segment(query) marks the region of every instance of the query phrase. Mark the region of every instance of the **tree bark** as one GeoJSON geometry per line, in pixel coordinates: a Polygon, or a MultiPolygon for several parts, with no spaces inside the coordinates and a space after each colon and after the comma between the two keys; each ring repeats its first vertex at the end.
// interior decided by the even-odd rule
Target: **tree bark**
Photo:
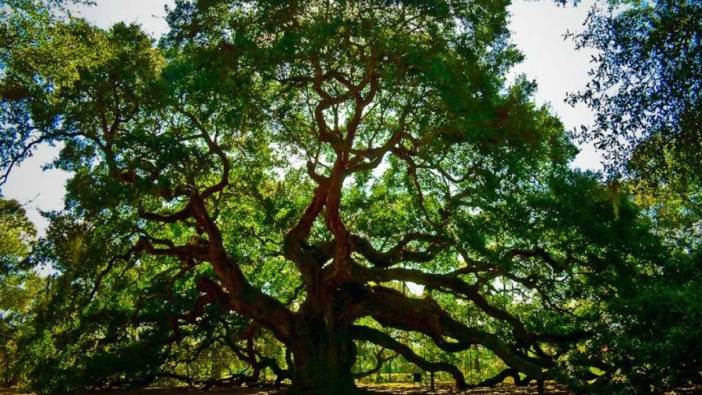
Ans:
{"type": "Polygon", "coordinates": [[[292,384],[287,394],[358,394],[359,390],[355,386],[352,370],[356,355],[355,345],[351,336],[351,329],[349,325],[340,325],[332,323],[318,315],[299,317],[296,323],[296,335],[292,341],[290,346],[293,356],[293,373],[292,384]]]}

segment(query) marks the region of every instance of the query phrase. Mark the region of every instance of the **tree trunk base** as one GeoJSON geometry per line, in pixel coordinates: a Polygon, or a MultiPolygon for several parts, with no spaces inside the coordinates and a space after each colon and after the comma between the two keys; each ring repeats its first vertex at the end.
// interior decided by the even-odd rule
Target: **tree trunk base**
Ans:
{"type": "Polygon", "coordinates": [[[348,387],[348,386],[319,387],[309,388],[311,387],[304,388],[292,385],[285,393],[289,395],[357,395],[367,393],[367,392],[360,389],[355,386],[348,387]]]}

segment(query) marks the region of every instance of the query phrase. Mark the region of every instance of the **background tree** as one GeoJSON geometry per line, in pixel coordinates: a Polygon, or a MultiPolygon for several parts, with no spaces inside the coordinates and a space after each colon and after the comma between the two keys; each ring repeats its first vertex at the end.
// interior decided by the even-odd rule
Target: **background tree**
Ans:
{"type": "Polygon", "coordinates": [[[585,31],[573,37],[578,46],[593,48],[598,52],[593,61],[592,80],[583,91],[570,95],[571,102],[584,102],[596,112],[595,125],[581,130],[580,138],[594,143],[606,153],[610,175],[620,178],[613,189],[628,190],[652,221],[654,231],[663,238],[670,255],[658,264],[642,266],[636,279],[637,291],[610,305],[610,313],[621,326],[611,332],[610,357],[614,358],[631,392],[651,392],[701,381],[702,363],[696,348],[702,314],[697,300],[702,283],[699,276],[702,221],[701,200],[702,128],[700,123],[702,74],[702,3],[695,1],[664,1],[649,2],[613,2],[607,10],[594,8],[588,19],[585,31]]]}
{"type": "Polygon", "coordinates": [[[699,239],[700,231],[698,222],[702,214],[700,203],[700,165],[702,161],[701,87],[702,79],[701,39],[702,35],[702,5],[696,1],[664,1],[650,2],[615,1],[606,11],[595,7],[588,17],[585,31],[573,37],[578,47],[595,49],[597,54],[593,59],[592,79],[582,91],[571,95],[569,101],[586,103],[596,113],[595,124],[582,129],[579,134],[581,139],[594,142],[606,155],[610,172],[626,176],[628,184],[641,194],[646,205],[653,208],[664,223],[676,222],[682,231],[690,236],[688,240],[699,239]],[[651,194],[664,196],[660,205],[651,205],[651,194]]]}
{"type": "Polygon", "coordinates": [[[17,344],[25,329],[31,306],[38,297],[41,279],[33,273],[25,272],[28,265],[26,261],[36,234],[34,227],[28,219],[22,206],[18,202],[0,198],[0,351],[0,364],[2,371],[0,378],[0,384],[4,386],[15,385],[19,379],[20,370],[17,366],[20,354],[17,344]]]}

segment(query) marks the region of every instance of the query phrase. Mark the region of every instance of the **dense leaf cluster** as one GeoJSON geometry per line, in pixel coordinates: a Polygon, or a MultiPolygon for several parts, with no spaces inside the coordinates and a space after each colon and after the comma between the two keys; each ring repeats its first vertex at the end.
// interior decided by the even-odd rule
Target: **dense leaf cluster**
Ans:
{"type": "MultiPolygon", "coordinates": [[[[535,86],[521,78],[509,85],[505,74],[522,57],[509,41],[507,1],[180,1],[169,13],[170,32],[157,44],[134,25],[118,24],[104,31],[43,1],[15,1],[2,13],[0,100],[0,165],[8,171],[41,143],[61,144],[61,154],[52,165],[70,172],[64,211],[50,214],[51,228],[33,250],[30,262],[54,272],[40,281],[47,292],[23,318],[18,373],[29,386],[43,393],[178,382],[201,386],[290,381],[290,393],[356,393],[354,379],[378,374],[389,364],[432,372],[462,388],[510,379],[519,384],[556,379],[581,392],[646,392],[699,380],[699,352],[688,358],[681,350],[697,336],[698,304],[681,303],[699,295],[699,255],[692,250],[696,244],[676,245],[636,206],[627,188],[603,184],[598,175],[572,169],[568,164],[576,152],[558,119],[530,99],[535,86]],[[485,362],[479,376],[468,373],[478,369],[477,355],[485,362]],[[683,287],[669,287],[670,280],[683,282],[683,287]],[[668,351],[666,361],[653,357],[668,351]]],[[[15,262],[28,255],[21,247],[15,262]]]]}

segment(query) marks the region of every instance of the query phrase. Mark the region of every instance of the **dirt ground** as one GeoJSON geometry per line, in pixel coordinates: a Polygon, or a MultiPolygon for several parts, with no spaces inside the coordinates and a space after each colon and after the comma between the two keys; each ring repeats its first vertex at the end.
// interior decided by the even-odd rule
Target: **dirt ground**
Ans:
{"type": "MultiPolygon", "coordinates": [[[[460,392],[451,391],[448,387],[432,392],[427,387],[423,387],[401,384],[394,385],[374,386],[362,386],[372,394],[403,395],[438,395],[451,394],[474,395],[534,395],[538,393],[536,387],[517,387],[510,385],[500,385],[490,388],[476,388],[468,391],[460,392]]],[[[81,395],[258,395],[281,394],[282,392],[257,388],[238,388],[214,389],[207,391],[203,391],[184,388],[151,388],[139,390],[117,390],[87,393],[81,395]]],[[[571,395],[569,392],[552,384],[546,384],[545,393],[549,395],[571,395]]],[[[689,388],[668,393],[665,395],[685,395],[702,394],[702,388],[693,389],[689,388]]],[[[12,389],[6,389],[0,388],[0,395],[32,395],[24,394],[12,389]]]]}
{"type": "MultiPolygon", "coordinates": [[[[498,386],[491,388],[478,388],[462,392],[452,391],[449,387],[439,388],[435,391],[429,391],[429,387],[406,384],[390,384],[392,385],[374,386],[361,385],[371,394],[385,395],[433,395],[454,394],[477,395],[529,395],[538,393],[535,387],[515,387],[510,385],[498,386]]],[[[116,390],[87,393],[81,395],[258,395],[283,394],[279,391],[257,388],[237,388],[215,389],[207,391],[202,391],[185,388],[151,388],[139,390],[116,390]]],[[[568,395],[566,391],[547,384],[546,389],[546,394],[553,395],[568,395]]],[[[30,394],[23,394],[11,389],[0,389],[0,395],[32,395],[30,394]]]]}

